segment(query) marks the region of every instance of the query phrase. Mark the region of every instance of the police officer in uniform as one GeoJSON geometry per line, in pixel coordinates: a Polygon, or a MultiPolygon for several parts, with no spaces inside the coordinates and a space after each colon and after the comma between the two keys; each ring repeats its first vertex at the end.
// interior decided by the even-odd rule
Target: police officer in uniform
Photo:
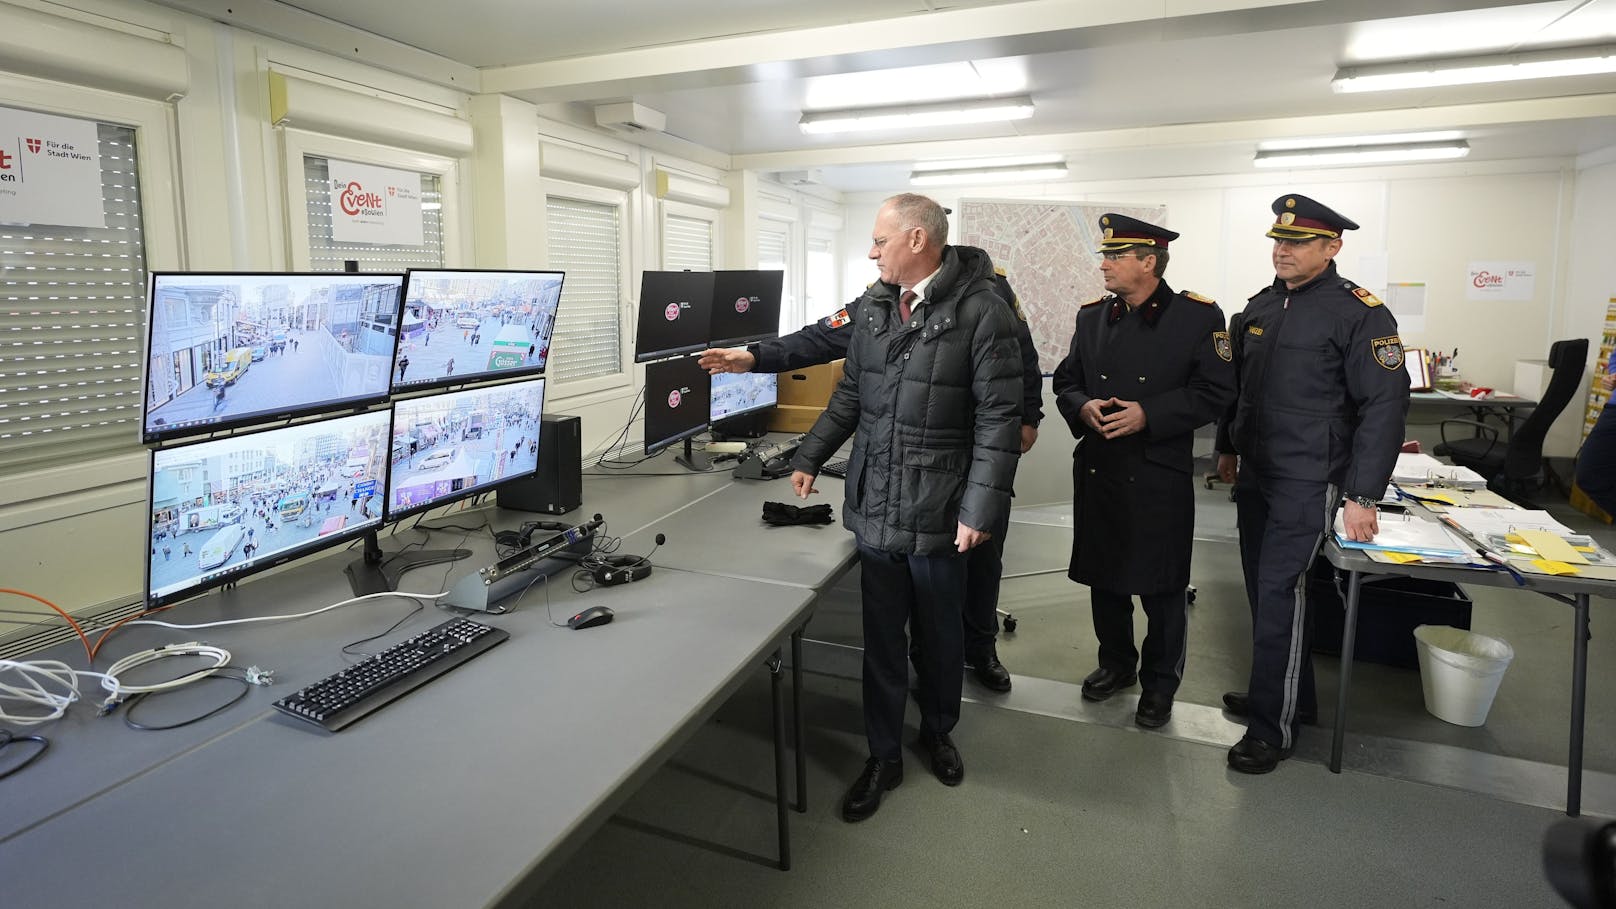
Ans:
{"type": "Polygon", "coordinates": [[[1069,577],[1090,587],[1093,623],[1099,643],[1098,668],[1083,681],[1082,694],[1087,700],[1102,701],[1139,680],[1142,690],[1135,721],[1151,729],[1167,723],[1186,660],[1187,595],[1194,524],[1193,431],[1221,417],[1234,396],[1232,354],[1222,312],[1212,300],[1191,292],[1175,293],[1162,278],[1168,262],[1168,244],[1180,234],[1115,212],[1102,216],[1101,271],[1110,295],[1079,308],[1069,353],[1052,379],[1059,409],[1080,442],[1074,450],[1074,535],[1069,577]],[[1148,624],[1141,651],[1134,646],[1132,595],[1139,595],[1148,624]]]}
{"type": "MultiPolygon", "coordinates": [[[[844,357],[858,312],[858,299],[839,311],[784,337],[754,343],[742,348],[717,348],[702,351],[698,364],[712,373],[779,372],[825,363],[844,357]]],[[[990,538],[967,553],[967,602],[964,614],[966,660],[980,683],[991,690],[1003,692],[1011,690],[1012,678],[997,656],[995,643],[999,625],[997,615],[1004,543],[1008,521],[1002,526],[990,529],[990,538]]],[[[1035,443],[1042,418],[1042,374],[1031,334],[1003,269],[995,266],[992,274],[996,292],[1015,309],[1018,318],[1014,320],[1023,368],[1023,398],[1020,435],[1023,454],[1035,443]]]]}
{"type": "Polygon", "coordinates": [[[1317,715],[1305,587],[1309,568],[1331,527],[1338,505],[1351,540],[1370,541],[1378,529],[1376,502],[1383,495],[1403,439],[1410,390],[1396,321],[1376,296],[1338,274],[1333,260],[1342,247],[1342,231],[1359,228],[1352,220],[1305,196],[1287,193],[1271,205],[1277,220],[1269,230],[1276,279],[1231,320],[1230,335],[1238,381],[1238,396],[1218,428],[1219,476],[1235,485],[1242,562],[1253,624],[1253,656],[1248,692],[1227,692],[1223,701],[1231,714],[1248,718],[1248,733],[1228,752],[1229,767],[1243,773],[1267,773],[1292,753],[1300,720],[1317,715]]]}

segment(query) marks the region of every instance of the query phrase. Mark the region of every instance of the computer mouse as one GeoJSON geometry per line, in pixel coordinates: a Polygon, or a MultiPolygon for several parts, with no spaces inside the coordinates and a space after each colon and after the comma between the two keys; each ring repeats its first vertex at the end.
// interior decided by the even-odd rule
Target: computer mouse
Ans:
{"type": "Polygon", "coordinates": [[[614,617],[614,611],[605,606],[591,606],[570,617],[567,621],[569,627],[576,630],[583,629],[605,624],[612,621],[614,617]]]}

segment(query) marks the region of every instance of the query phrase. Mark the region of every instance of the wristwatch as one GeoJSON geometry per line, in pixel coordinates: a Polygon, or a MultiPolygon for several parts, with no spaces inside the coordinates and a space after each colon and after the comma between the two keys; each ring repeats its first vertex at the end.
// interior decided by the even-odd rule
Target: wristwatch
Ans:
{"type": "Polygon", "coordinates": [[[1370,496],[1350,495],[1346,497],[1351,501],[1365,508],[1373,509],[1378,506],[1378,500],[1370,496]]]}

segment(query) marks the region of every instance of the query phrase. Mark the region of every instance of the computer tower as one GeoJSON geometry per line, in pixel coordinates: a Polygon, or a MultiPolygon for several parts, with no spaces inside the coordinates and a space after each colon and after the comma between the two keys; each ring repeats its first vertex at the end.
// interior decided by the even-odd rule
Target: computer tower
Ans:
{"type": "Polygon", "coordinates": [[[537,473],[534,478],[505,485],[498,489],[496,500],[499,507],[552,514],[564,514],[581,506],[581,421],[577,416],[545,413],[542,417],[537,473]]]}

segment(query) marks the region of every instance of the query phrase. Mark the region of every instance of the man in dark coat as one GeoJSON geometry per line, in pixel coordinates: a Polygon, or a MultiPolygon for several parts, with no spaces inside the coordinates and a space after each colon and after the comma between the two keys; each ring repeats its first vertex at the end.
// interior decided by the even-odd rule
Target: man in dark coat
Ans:
{"type": "Polygon", "coordinates": [[[1100,702],[1139,680],[1142,690],[1134,720],[1153,729],[1167,723],[1186,662],[1187,596],[1194,525],[1193,430],[1216,420],[1234,396],[1234,378],[1224,316],[1213,301],[1192,292],[1175,293],[1162,279],[1169,258],[1168,245],[1179,233],[1115,213],[1102,216],[1101,272],[1110,295],[1080,308],[1069,354],[1056,370],[1053,382],[1058,407],[1079,441],[1074,451],[1074,535],[1069,577],[1089,586],[1099,665],[1082,683],[1083,698],[1100,702]],[[1139,595],[1148,624],[1141,651],[1134,646],[1132,595],[1139,595]]]}
{"type": "MultiPolygon", "coordinates": [[[[700,365],[711,373],[780,372],[829,362],[845,356],[858,311],[858,299],[837,312],[784,337],[756,342],[745,347],[708,349],[701,353],[700,365]]],[[[964,620],[966,662],[982,685],[1000,693],[1012,689],[1012,677],[999,658],[995,643],[999,628],[997,613],[1007,522],[994,530],[986,543],[971,550],[967,557],[967,599],[964,620]]],[[[994,267],[995,290],[1018,314],[1014,323],[1023,367],[1020,451],[1025,454],[1037,440],[1042,411],[1043,377],[1031,333],[1003,269],[994,267]]]]}
{"type": "Polygon", "coordinates": [[[1341,504],[1346,535],[1357,541],[1370,541],[1378,530],[1376,503],[1383,496],[1403,439],[1410,387],[1395,319],[1372,292],[1340,277],[1334,263],[1345,230],[1358,229],[1356,222],[1305,196],[1287,193],[1272,203],[1274,284],[1255,295],[1231,321],[1230,334],[1238,383],[1236,400],[1220,423],[1217,445],[1219,476],[1235,486],[1242,563],[1253,625],[1252,664],[1248,691],[1224,694],[1229,713],[1249,718],[1248,732],[1228,753],[1229,767],[1243,773],[1268,773],[1292,753],[1298,724],[1316,712],[1306,595],[1308,571],[1341,504]]]}
{"type": "Polygon", "coordinates": [[[869,760],[841,804],[844,820],[859,821],[876,812],[882,795],[902,782],[901,735],[908,685],[906,624],[917,639],[921,748],[929,754],[934,774],[948,786],[963,780],[963,762],[950,734],[959,717],[963,669],[962,612],[965,598],[966,554],[1006,520],[1019,452],[1021,364],[1011,311],[993,290],[991,261],[979,249],[946,246],[948,223],[941,207],[928,197],[906,194],[887,199],[877,215],[870,254],[882,276],[862,297],[842,379],[793,459],[793,490],[805,499],[821,466],[857,430],[846,478],[843,521],[856,536],[860,558],[864,640],[863,701],[869,760]]]}

